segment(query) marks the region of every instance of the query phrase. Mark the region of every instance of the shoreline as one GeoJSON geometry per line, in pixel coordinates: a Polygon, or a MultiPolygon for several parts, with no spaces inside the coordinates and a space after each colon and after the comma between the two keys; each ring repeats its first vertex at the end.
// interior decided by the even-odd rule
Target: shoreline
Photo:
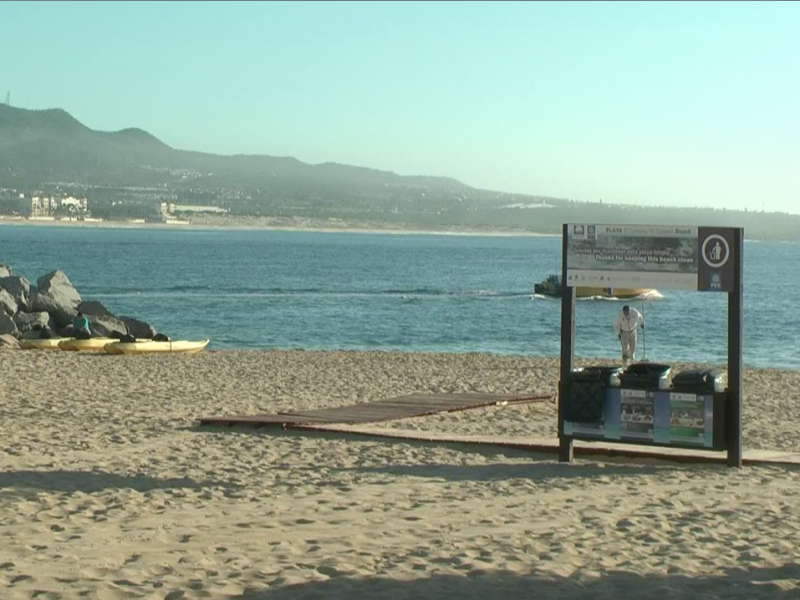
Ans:
{"type": "MultiPolygon", "coordinates": [[[[105,221],[99,222],[44,220],[30,220],[19,218],[11,218],[7,215],[0,215],[0,226],[63,227],[82,227],[104,229],[132,229],[214,231],[271,231],[329,233],[344,233],[386,235],[421,235],[444,236],[489,237],[561,237],[561,233],[549,233],[522,231],[493,230],[445,229],[436,230],[349,226],[345,227],[328,227],[320,225],[283,225],[232,223],[140,223],[122,221],[105,221]]],[[[770,242],[786,244],[800,244],[800,240],[789,239],[751,238],[745,237],[745,243],[755,243],[770,242]]]]}
{"type": "Polygon", "coordinates": [[[561,237],[561,234],[514,231],[452,230],[448,229],[439,230],[375,228],[351,226],[335,227],[292,225],[249,224],[245,223],[188,223],[184,224],[166,223],[138,223],[123,221],[105,221],[99,222],[44,220],[10,219],[0,215],[0,226],[5,225],[22,227],[26,226],[39,227],[83,227],[105,229],[141,229],[184,230],[261,231],[310,232],[319,233],[351,233],[393,235],[481,236],[490,237],[561,237]]]}
{"type": "MultiPolygon", "coordinates": [[[[476,357],[492,359],[549,360],[560,361],[560,355],[499,353],[495,352],[469,351],[444,351],[414,350],[380,349],[351,349],[289,348],[215,347],[208,347],[204,352],[219,353],[296,353],[304,355],[317,353],[321,355],[341,354],[402,355],[433,358],[443,356],[459,357],[463,358],[476,357]]],[[[663,364],[669,364],[673,370],[708,368],[727,368],[727,362],[714,363],[710,362],[697,362],[686,360],[673,361],[667,361],[663,364]]],[[[575,366],[606,365],[616,365],[620,363],[619,359],[611,357],[586,357],[575,354],[574,359],[575,366]]],[[[766,367],[750,364],[745,361],[742,366],[744,371],[779,373],[800,373],[800,367],[782,366],[776,366],[766,367]]]]}
{"type": "MultiPolygon", "coordinates": [[[[245,356],[291,355],[310,358],[340,356],[344,357],[363,355],[379,358],[403,357],[415,360],[461,359],[509,361],[543,361],[559,363],[560,355],[511,354],[475,351],[440,351],[418,350],[376,349],[363,349],[277,348],[215,347],[211,346],[203,350],[202,354],[236,355],[245,356]]],[[[681,360],[664,362],[675,372],[686,369],[699,369],[720,368],[727,369],[727,362],[714,363],[681,360]]],[[[766,367],[748,364],[744,362],[743,371],[751,373],[767,373],[776,375],[800,373],[800,367],[776,366],[766,367]]],[[[616,358],[608,357],[587,357],[575,355],[574,360],[575,367],[619,365],[620,361],[616,358]]],[[[23,350],[27,353],[65,354],[57,352],[30,350],[23,350]]],[[[0,351],[17,351],[17,349],[0,346],[0,351]]],[[[98,356],[93,353],[81,353],[85,356],[98,356]]]]}

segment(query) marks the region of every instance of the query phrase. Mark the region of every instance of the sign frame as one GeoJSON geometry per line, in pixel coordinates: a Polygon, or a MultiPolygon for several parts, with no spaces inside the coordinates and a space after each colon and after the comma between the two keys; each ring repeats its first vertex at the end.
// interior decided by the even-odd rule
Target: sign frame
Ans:
{"type": "MultiPolygon", "coordinates": [[[[636,251],[633,260],[614,261],[612,272],[622,274],[621,281],[634,281],[626,276],[639,276],[636,287],[660,287],[664,289],[692,289],[705,292],[725,292],[728,296],[727,351],[728,386],[724,428],[727,440],[727,466],[742,467],[742,403],[743,335],[743,260],[744,230],[740,227],[733,227],[571,224],[564,223],[562,229],[562,269],[560,375],[558,413],[559,462],[572,462],[574,456],[573,441],[582,436],[566,434],[564,426],[565,420],[564,400],[569,392],[569,382],[574,366],[575,326],[575,285],[595,282],[575,278],[576,269],[569,269],[569,261],[575,268],[573,239],[576,227],[583,227],[582,233],[591,228],[621,228],[620,234],[626,235],[625,228],[634,234],[655,231],[668,238],[670,229],[678,230],[685,247],[686,230],[696,231],[695,257],[691,268],[683,268],[684,273],[694,277],[694,286],[688,286],[689,277],[678,278],[677,288],[669,285],[667,278],[649,275],[641,269],[646,254],[636,251]],[[654,285],[647,285],[654,280],[661,282],[654,285]]],[[[674,447],[677,445],[635,440],[614,440],[617,443],[674,447]]],[[[591,255],[593,244],[583,244],[582,253],[591,255]]],[[[666,273],[668,267],[649,272],[666,273]]],[[[594,270],[589,268],[580,274],[590,273],[594,270]]],[[[593,255],[586,260],[592,266],[593,255]]]]}

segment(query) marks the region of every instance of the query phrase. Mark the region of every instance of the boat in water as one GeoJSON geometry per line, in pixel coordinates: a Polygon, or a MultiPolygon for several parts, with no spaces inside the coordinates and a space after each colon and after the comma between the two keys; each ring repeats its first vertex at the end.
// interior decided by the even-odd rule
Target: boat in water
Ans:
{"type": "MultiPolygon", "coordinates": [[[[652,293],[654,290],[647,288],[588,287],[586,286],[576,286],[576,298],[590,298],[594,297],[622,299],[629,299],[644,296],[652,293]]],[[[555,297],[561,297],[563,289],[561,281],[561,276],[554,274],[549,276],[542,282],[535,284],[534,289],[534,294],[555,297]]]]}

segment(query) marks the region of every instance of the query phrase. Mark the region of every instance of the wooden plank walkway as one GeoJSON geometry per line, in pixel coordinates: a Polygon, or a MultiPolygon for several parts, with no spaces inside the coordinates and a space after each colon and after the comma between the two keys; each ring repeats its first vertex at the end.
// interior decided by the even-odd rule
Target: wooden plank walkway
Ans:
{"type": "MultiPolygon", "coordinates": [[[[328,432],[413,441],[486,445],[497,447],[504,447],[549,454],[558,454],[559,442],[557,438],[543,438],[434,434],[414,430],[382,429],[366,426],[358,426],[299,423],[288,427],[297,430],[328,432]]],[[[691,449],[621,444],[574,440],[574,456],[590,456],[594,455],[657,459],[670,461],[700,463],[726,463],[726,452],[699,449],[695,450],[691,449]]],[[[800,466],[800,453],[766,450],[743,450],[743,465],[769,465],[800,466]]]]}
{"type": "Polygon", "coordinates": [[[306,411],[291,411],[269,414],[242,416],[224,416],[204,417],[199,419],[201,425],[241,425],[250,426],[279,425],[286,426],[316,423],[342,424],[351,423],[370,423],[472,409],[506,403],[510,404],[548,401],[554,399],[554,394],[537,392],[529,394],[501,394],[479,393],[444,394],[415,394],[353,405],[306,411]]]}

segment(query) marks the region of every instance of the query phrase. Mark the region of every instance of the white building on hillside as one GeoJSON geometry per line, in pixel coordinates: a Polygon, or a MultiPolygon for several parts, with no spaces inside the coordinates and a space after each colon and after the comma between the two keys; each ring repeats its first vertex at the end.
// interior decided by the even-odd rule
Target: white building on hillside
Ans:
{"type": "Polygon", "coordinates": [[[61,208],[65,208],[71,212],[81,212],[85,213],[88,209],[88,201],[85,197],[83,198],[77,198],[70,196],[65,198],[61,199],[60,204],[61,208]]]}

